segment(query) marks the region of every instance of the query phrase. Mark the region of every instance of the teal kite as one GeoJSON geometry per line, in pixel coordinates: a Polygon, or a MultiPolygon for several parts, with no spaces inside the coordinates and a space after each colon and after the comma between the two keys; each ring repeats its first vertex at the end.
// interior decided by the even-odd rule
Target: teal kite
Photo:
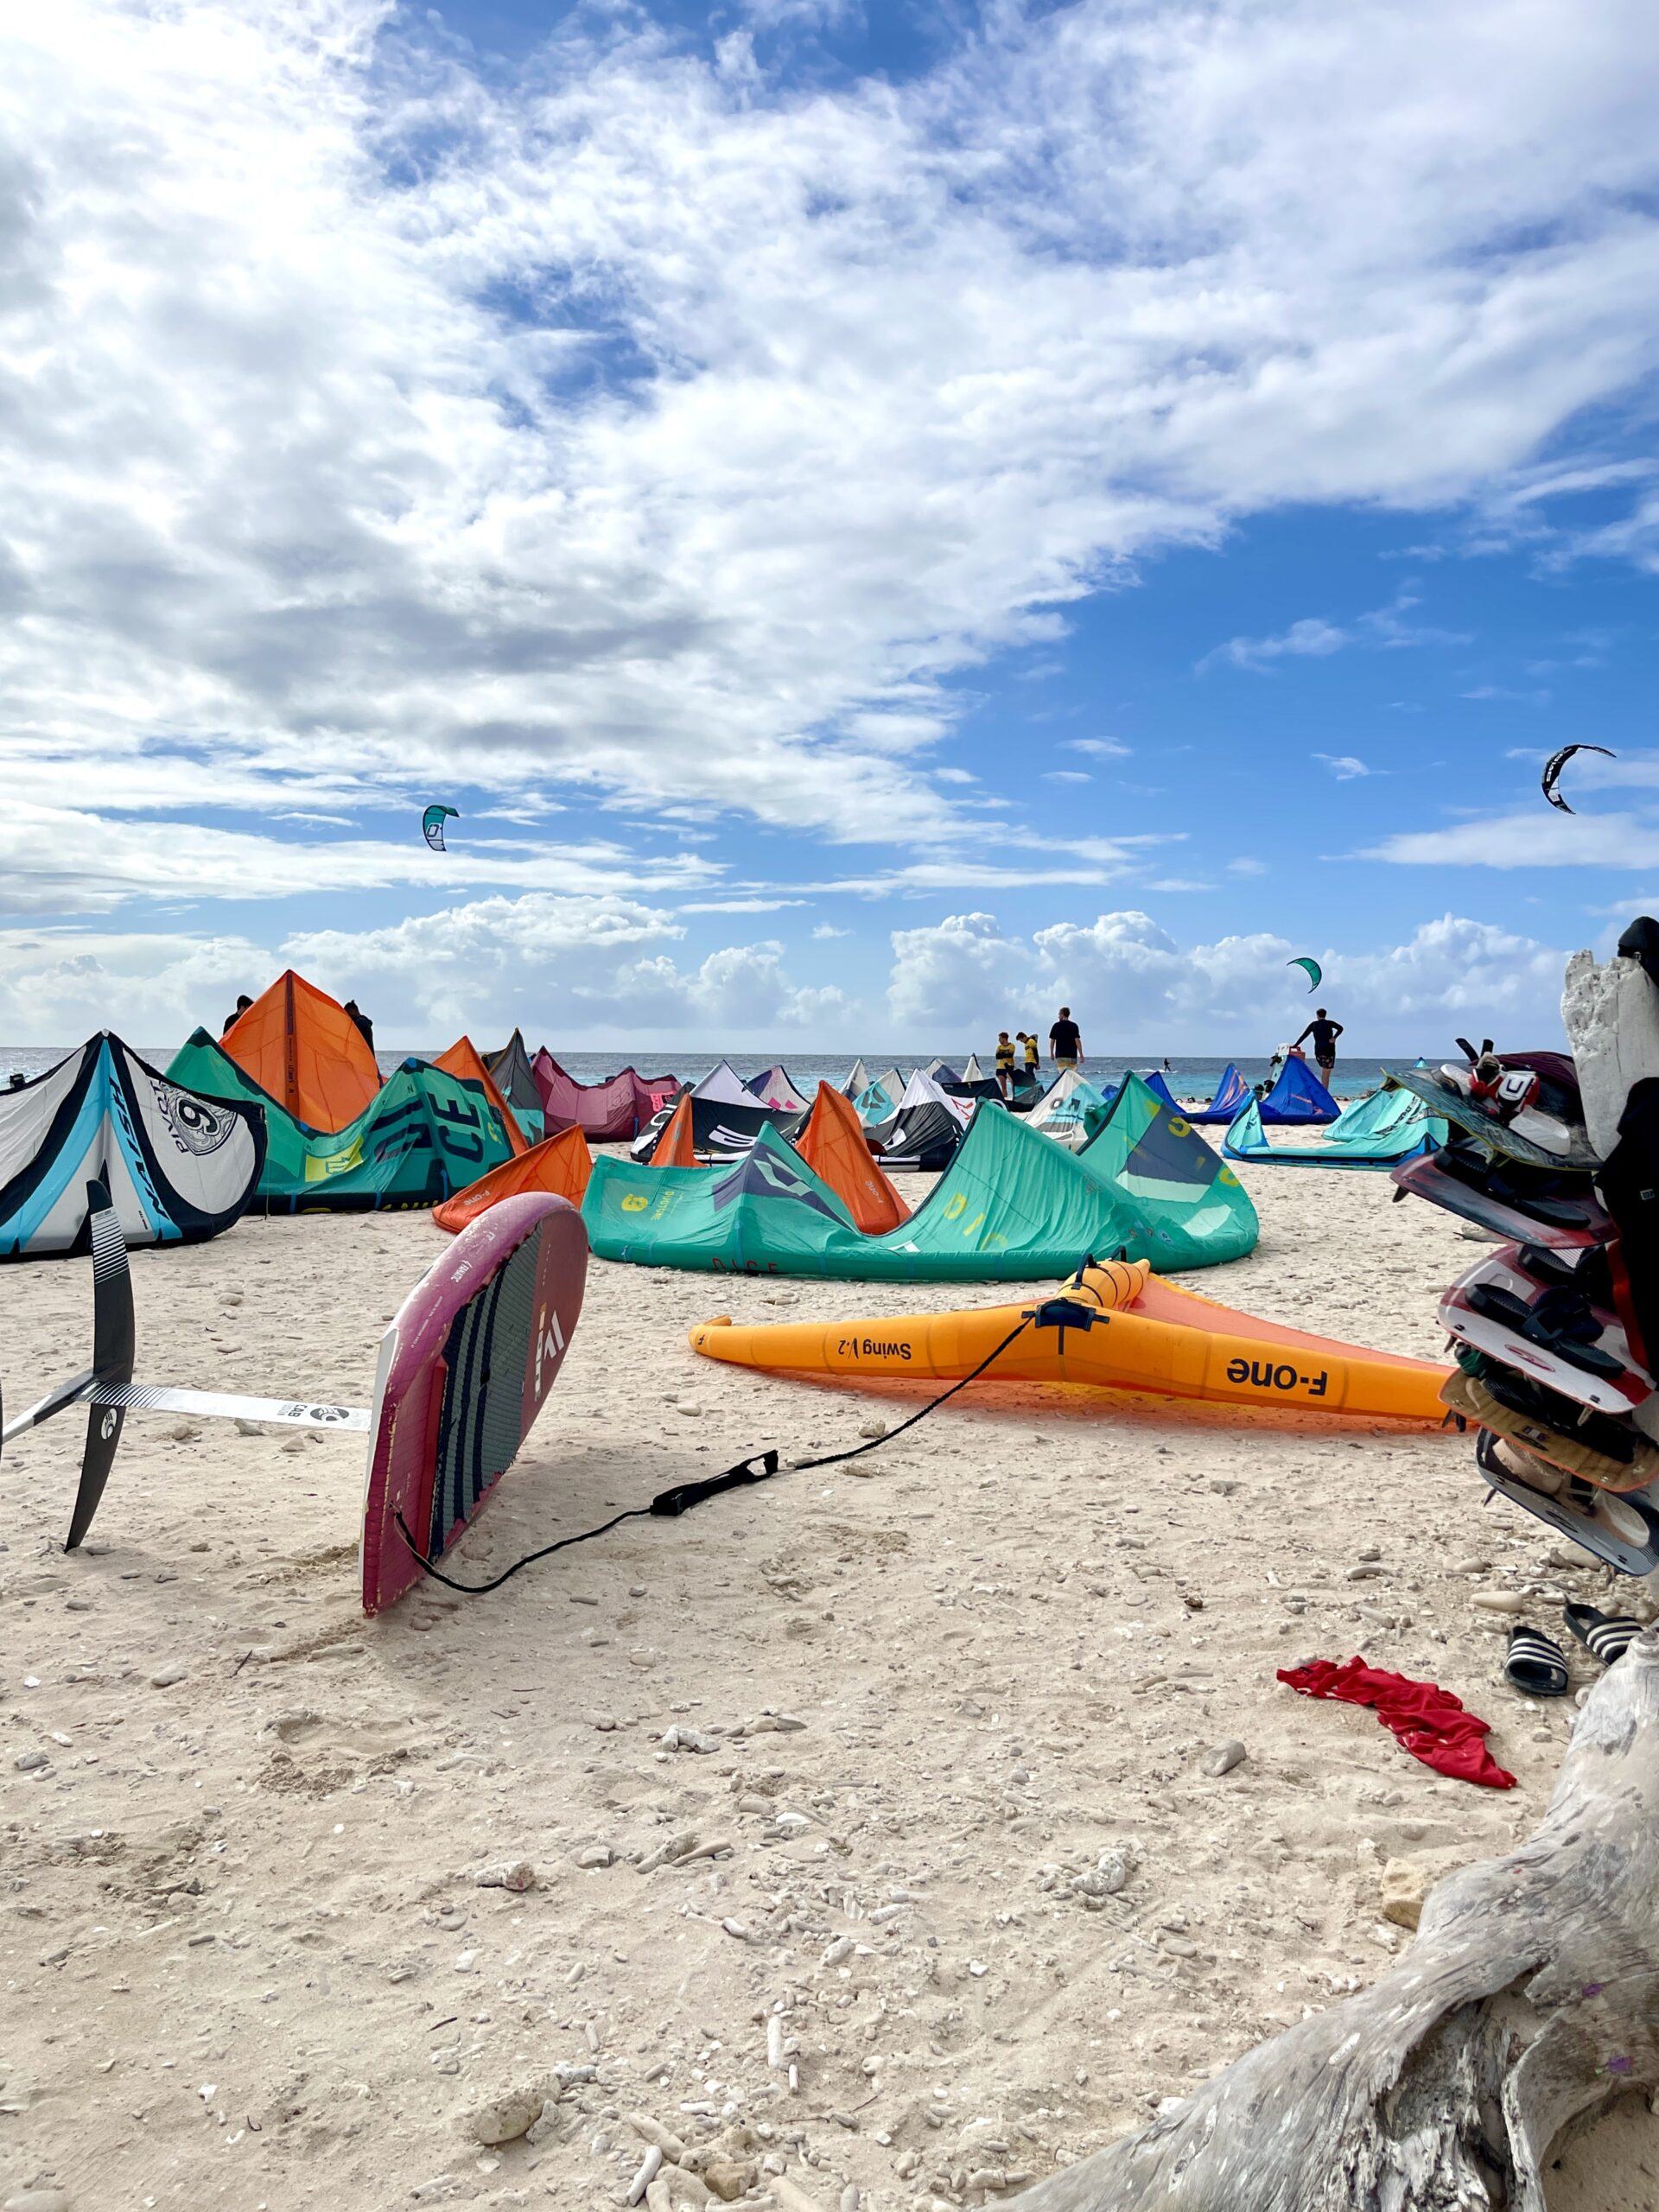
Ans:
{"type": "Polygon", "coordinates": [[[1322,968],[1317,961],[1308,957],[1299,957],[1289,961],[1285,964],[1302,969],[1309,977],[1309,995],[1318,990],[1322,980],[1322,968]]]}
{"type": "Polygon", "coordinates": [[[423,834],[430,849],[440,852],[447,850],[444,839],[443,826],[446,818],[459,818],[458,810],[443,804],[431,804],[425,809],[423,818],[423,834]]]}

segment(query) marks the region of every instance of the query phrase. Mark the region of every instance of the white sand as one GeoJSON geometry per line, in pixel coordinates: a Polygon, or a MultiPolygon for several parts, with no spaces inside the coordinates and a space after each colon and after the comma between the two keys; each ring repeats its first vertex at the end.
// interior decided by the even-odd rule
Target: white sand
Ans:
{"type": "MultiPolygon", "coordinates": [[[[1588,1596],[1605,1578],[1550,1564],[1551,1535],[1483,1495],[1466,1442],[1311,1422],[1274,1427],[977,1389],[888,1449],[714,1502],[679,1522],[639,1522],[525,1573],[490,1599],[416,1598],[371,1624],[356,1599],[360,1440],[302,1443],[135,1416],[88,1548],[61,1555],[81,1424],[65,1417],[7,1454],[0,1577],[4,2011],[0,2030],[0,2196],[55,2186],[72,2207],[379,2208],[416,2202],[615,2203],[644,2147],[624,2116],[642,2109],[692,2142],[744,2122],[729,2150],[777,2163],[821,2212],[957,2201],[976,2172],[1040,2174],[1129,2128],[1267,2033],[1370,1979],[1408,1938],[1378,1916],[1378,1868],[1393,1856],[1444,1865],[1502,1849],[1533,1827],[1559,1766],[1568,1708],[1524,1703],[1498,1681],[1503,1637],[1472,1597],[1530,1580],[1588,1596]],[[1450,1688],[1495,1724],[1494,1751],[1521,1782],[1507,1795],[1435,1777],[1362,1711],[1299,1699],[1274,1679],[1294,1658],[1354,1654],[1450,1688]],[[556,2064],[596,2066],[533,2144],[481,2150],[461,2120],[491,2094],[549,2082],[556,2064]],[[1110,1850],[1133,1871],[1094,1910],[1070,1881],[1110,1850]],[[765,2010],[782,2001],[799,2093],[768,2063],[765,2010]],[[687,1834],[721,1853],[643,1873],[630,1861],[687,1834]],[[524,1859],[537,1870],[527,1894],[476,1885],[477,1869],[524,1859]],[[1221,1779],[1200,1772],[1205,1750],[1236,1737],[1249,1758],[1221,1779]],[[709,1752],[661,1748],[673,1725],[726,1735],[709,1752]]],[[[1018,1294],[710,1278],[594,1264],[581,1332],[529,1448],[463,1549],[472,1575],[765,1445],[835,1449],[909,1404],[700,1363],[684,1343],[688,1323],[932,1309],[1018,1294]]],[[[424,1214],[252,1223],[191,1252],[134,1255],[142,1378],[367,1401],[380,1329],[440,1242],[424,1214]]],[[[1254,1169],[1261,1249],[1193,1285],[1265,1316],[1393,1351],[1436,1354],[1435,1293],[1475,1255],[1452,1223],[1371,1176],[1254,1169]]],[[[89,1268],[78,1262],[0,1269],[0,1376],[14,1409],[88,1354],[89,1268]]],[[[1641,2108],[1605,2156],[1568,2155],[1556,2212],[1653,2202],[1656,2126],[1641,2108]]],[[[1562,1637],[1558,1604],[1541,1596],[1528,1616],[1562,1637]]]]}

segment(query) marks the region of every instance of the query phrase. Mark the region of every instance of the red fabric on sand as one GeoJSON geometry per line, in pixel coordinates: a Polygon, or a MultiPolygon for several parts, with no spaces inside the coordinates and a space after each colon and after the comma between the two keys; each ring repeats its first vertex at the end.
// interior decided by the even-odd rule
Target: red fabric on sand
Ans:
{"type": "Polygon", "coordinates": [[[1415,1758],[1445,1776],[1499,1789],[1514,1787],[1516,1777],[1497,1764],[1484,1743],[1491,1724],[1465,1710],[1457,1697],[1433,1682],[1422,1682],[1372,1667],[1357,1656],[1344,1664],[1319,1659],[1294,1669],[1278,1670],[1278,1679],[1302,1694],[1371,1707],[1379,1720],[1415,1758]]]}

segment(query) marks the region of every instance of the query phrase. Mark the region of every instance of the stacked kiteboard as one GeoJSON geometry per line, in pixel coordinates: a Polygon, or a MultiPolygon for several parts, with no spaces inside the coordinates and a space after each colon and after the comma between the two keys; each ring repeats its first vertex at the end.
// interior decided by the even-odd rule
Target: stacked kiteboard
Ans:
{"type": "Polygon", "coordinates": [[[1620,1570],[1642,1576],[1659,1567],[1659,1395],[1654,1391],[1655,1296],[1659,1288],[1659,1245],[1653,1223],[1659,1077],[1637,1082],[1624,1103],[1610,1157],[1602,1160],[1589,1143],[1574,1062],[1561,1053],[1495,1055],[1487,1046],[1464,1067],[1401,1071],[1390,1079],[1419,1093],[1452,1124],[1446,1145],[1392,1171],[1397,1186],[1471,1221],[1498,1242],[1446,1293],[1439,1310],[1458,1364],[1440,1394],[1450,1410],[1476,1432],[1476,1463],[1490,1487],[1620,1570]]]}

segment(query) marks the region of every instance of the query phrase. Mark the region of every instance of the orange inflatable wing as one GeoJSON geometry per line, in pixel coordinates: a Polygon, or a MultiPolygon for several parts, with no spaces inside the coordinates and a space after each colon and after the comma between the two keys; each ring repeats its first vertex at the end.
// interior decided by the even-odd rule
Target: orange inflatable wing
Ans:
{"type": "Polygon", "coordinates": [[[286,972],[221,1036],[220,1046],[238,1066],[298,1120],[317,1131],[336,1133],[350,1125],[374,1099],[382,1084],[375,1057],[344,1007],[291,970],[286,972]]]}
{"type": "Polygon", "coordinates": [[[502,1198],[528,1192],[550,1192],[580,1208],[591,1172],[591,1157],[584,1132],[574,1127],[521,1152],[433,1209],[433,1217],[441,1228],[455,1234],[502,1198]]]}
{"type": "Polygon", "coordinates": [[[520,1156],[529,1148],[523,1133],[506,1101],[467,1036],[464,1034],[433,1064],[461,1080],[480,1085],[491,1104],[499,1109],[512,1155],[520,1156]]]}
{"type": "Polygon", "coordinates": [[[909,1217],[906,1204],[870,1154],[860,1119],[849,1098],[821,1080],[812,1110],[793,1147],[808,1166],[844,1200],[859,1230],[869,1235],[880,1234],[899,1225],[909,1217]]]}
{"type": "Polygon", "coordinates": [[[690,1090],[682,1094],[651,1154],[650,1163],[652,1166],[695,1167],[698,1165],[693,1141],[693,1113],[690,1090]]]}
{"type": "MultiPolygon", "coordinates": [[[[1063,1287],[1066,1300],[1098,1307],[1106,1322],[1088,1328],[1029,1327],[998,1357],[987,1382],[1056,1383],[1240,1407],[1274,1408],[1337,1417],[1408,1421],[1439,1428],[1446,1413],[1440,1395],[1446,1368],[1276,1326],[1176,1289],[1136,1262],[1090,1268],[1063,1287]]],[[[691,1347],[709,1357],[754,1369],[937,1380],[961,1379],[989,1357],[1040,1300],[1022,1304],[830,1322],[736,1325],[723,1319],[691,1329],[691,1347]]]]}

